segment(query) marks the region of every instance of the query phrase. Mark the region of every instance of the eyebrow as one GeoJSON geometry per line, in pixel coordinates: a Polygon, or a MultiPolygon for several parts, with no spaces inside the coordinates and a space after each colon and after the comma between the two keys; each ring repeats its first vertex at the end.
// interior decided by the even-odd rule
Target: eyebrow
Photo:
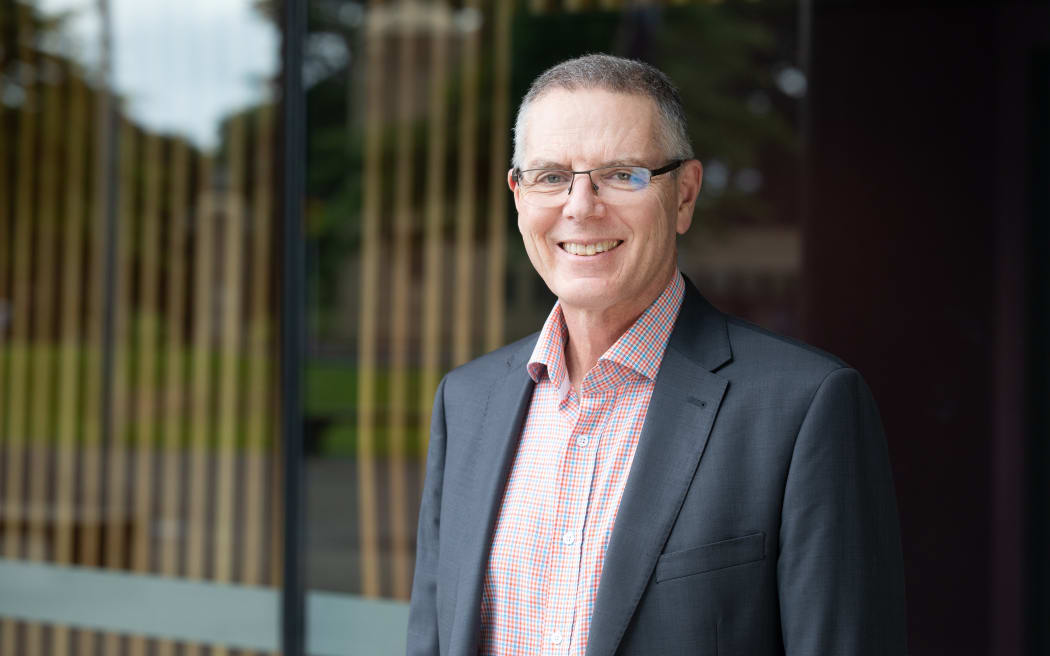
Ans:
{"type": "MultiPolygon", "coordinates": [[[[551,169],[569,171],[573,169],[569,166],[561,162],[557,162],[546,160],[539,160],[530,163],[521,170],[542,169],[551,169]]],[[[623,166],[645,166],[639,163],[644,158],[628,158],[608,161],[599,164],[596,168],[603,168],[623,166]]]]}
{"type": "Polygon", "coordinates": [[[633,166],[645,166],[645,164],[641,164],[644,158],[630,158],[626,159],[613,160],[605,163],[601,167],[633,166]]]}
{"type": "Polygon", "coordinates": [[[571,168],[559,162],[555,162],[547,160],[532,161],[526,166],[522,170],[541,169],[571,170],[571,168]]]}

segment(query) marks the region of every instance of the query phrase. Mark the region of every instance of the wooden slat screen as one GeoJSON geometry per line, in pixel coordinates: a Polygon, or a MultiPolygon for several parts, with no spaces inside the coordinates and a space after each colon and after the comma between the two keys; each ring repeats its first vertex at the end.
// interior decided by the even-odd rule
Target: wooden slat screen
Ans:
{"type": "MultiPolygon", "coordinates": [[[[17,1],[0,6],[2,69],[22,89],[18,102],[0,105],[0,550],[2,558],[253,585],[280,586],[281,467],[277,414],[278,349],[275,245],[278,169],[274,161],[279,116],[271,98],[232,112],[222,125],[217,144],[209,145],[144,125],[106,77],[53,46],[68,37],[61,22],[35,4],[17,1]]],[[[227,653],[223,648],[5,619],[0,620],[0,655],[227,653]]]]}
{"type": "Polygon", "coordinates": [[[509,68],[512,4],[485,0],[401,2],[372,1],[364,15],[362,119],[363,147],[363,192],[357,304],[356,423],[357,524],[360,553],[360,594],[408,600],[414,559],[414,537],[433,396],[441,373],[498,345],[503,341],[507,203],[506,172],[509,160],[509,68]]]}

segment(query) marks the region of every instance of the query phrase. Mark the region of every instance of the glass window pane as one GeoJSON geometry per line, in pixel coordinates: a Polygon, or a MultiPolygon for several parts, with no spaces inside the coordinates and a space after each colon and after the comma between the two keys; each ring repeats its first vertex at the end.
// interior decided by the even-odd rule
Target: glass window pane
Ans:
{"type": "Polygon", "coordinates": [[[125,645],[130,654],[219,651],[274,652],[279,648],[282,516],[276,390],[278,357],[274,230],[279,226],[275,191],[281,186],[274,151],[280,133],[274,86],[279,76],[280,33],[271,5],[246,0],[173,2],[49,0],[7,3],[0,19],[0,434],[0,654],[112,654],[125,645]]]}
{"type": "Polygon", "coordinates": [[[452,367],[539,329],[554,300],[524,255],[506,179],[512,151],[511,128],[517,105],[532,79],[557,61],[599,50],[647,60],[665,70],[681,88],[688,111],[693,144],[708,173],[692,231],[680,240],[681,268],[722,308],[797,335],[800,259],[798,116],[806,80],[796,66],[796,4],[692,4],[602,9],[610,3],[331,3],[311,2],[307,55],[309,154],[307,215],[309,339],[305,397],[307,510],[307,581],[310,589],[356,605],[355,634],[330,616],[307,614],[310,635],[344,636],[345,645],[386,635],[385,654],[402,646],[414,560],[414,541],[433,394],[441,376],[452,367]]]}

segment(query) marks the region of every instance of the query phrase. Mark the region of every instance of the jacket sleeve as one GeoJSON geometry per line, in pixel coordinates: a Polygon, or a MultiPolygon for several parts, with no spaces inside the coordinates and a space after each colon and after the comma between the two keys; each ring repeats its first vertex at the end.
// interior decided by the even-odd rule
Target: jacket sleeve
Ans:
{"type": "Polygon", "coordinates": [[[437,613],[437,586],[440,543],[439,538],[440,516],[446,441],[446,426],[444,408],[445,378],[438,387],[434,400],[424,485],[418,522],[416,563],[412,589],[407,634],[407,656],[437,656],[440,652],[437,613]]]}
{"type": "Polygon", "coordinates": [[[815,393],[797,436],[784,490],[777,571],[783,642],[787,656],[827,654],[874,656],[906,654],[906,629],[903,567],[898,516],[887,448],[879,414],[869,389],[857,371],[843,367],[828,374],[815,393]]]}

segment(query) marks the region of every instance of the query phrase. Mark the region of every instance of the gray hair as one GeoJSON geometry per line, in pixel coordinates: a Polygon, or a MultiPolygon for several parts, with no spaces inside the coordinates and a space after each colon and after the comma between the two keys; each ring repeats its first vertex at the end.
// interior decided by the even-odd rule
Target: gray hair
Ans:
{"type": "Polygon", "coordinates": [[[532,82],[519,107],[515,121],[513,166],[520,168],[522,164],[525,116],[532,103],[552,89],[576,90],[581,89],[600,89],[612,92],[648,97],[656,104],[661,123],[657,137],[664,152],[672,159],[691,159],[694,153],[688,137],[685,115],[678,90],[663,72],[646,63],[604,54],[589,54],[557,64],[543,73],[532,82]]]}

